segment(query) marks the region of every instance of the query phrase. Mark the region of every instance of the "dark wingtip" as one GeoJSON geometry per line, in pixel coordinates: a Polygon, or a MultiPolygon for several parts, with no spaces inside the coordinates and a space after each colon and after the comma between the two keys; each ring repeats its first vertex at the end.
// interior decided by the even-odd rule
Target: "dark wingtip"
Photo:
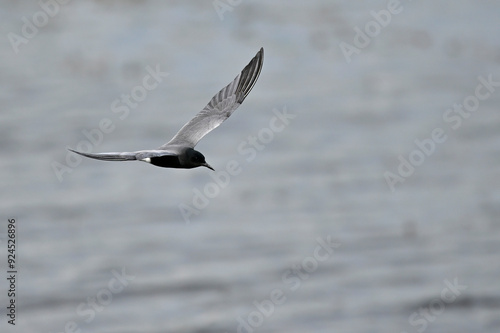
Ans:
{"type": "Polygon", "coordinates": [[[240,81],[237,90],[241,95],[237,101],[241,104],[250,92],[255,84],[257,80],[260,75],[263,65],[264,50],[262,46],[254,57],[249,63],[242,71],[240,81]]]}

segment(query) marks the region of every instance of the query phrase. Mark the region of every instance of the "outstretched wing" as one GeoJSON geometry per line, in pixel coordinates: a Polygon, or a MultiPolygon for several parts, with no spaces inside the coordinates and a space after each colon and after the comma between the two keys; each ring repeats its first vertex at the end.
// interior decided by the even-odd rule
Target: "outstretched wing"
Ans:
{"type": "Polygon", "coordinates": [[[99,160],[112,161],[122,161],[143,160],[147,158],[157,157],[170,155],[171,156],[177,156],[177,153],[175,151],[157,150],[147,150],[132,152],[118,152],[96,153],[95,154],[89,153],[85,153],[73,150],[68,148],[68,150],[83,156],[99,160]]]}
{"type": "Polygon", "coordinates": [[[117,152],[101,153],[97,153],[95,154],[79,152],[71,149],[67,149],[73,152],[86,157],[100,160],[113,161],[123,161],[136,160],[136,153],[125,152],[121,153],[117,152]]]}
{"type": "Polygon", "coordinates": [[[242,103],[255,84],[260,74],[263,63],[263,56],[264,51],[263,47],[250,62],[234,80],[213,97],[206,107],[180,129],[178,133],[167,143],[158,149],[165,149],[169,146],[176,145],[180,145],[193,148],[204,136],[217,127],[229,117],[242,103]]]}

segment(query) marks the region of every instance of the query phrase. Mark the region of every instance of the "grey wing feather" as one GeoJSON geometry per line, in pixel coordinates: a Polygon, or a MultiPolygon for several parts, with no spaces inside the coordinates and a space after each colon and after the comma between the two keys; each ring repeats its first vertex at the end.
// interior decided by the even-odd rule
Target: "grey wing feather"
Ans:
{"type": "Polygon", "coordinates": [[[78,154],[86,157],[95,159],[99,160],[112,161],[124,161],[141,160],[147,158],[162,156],[171,155],[177,155],[177,153],[173,151],[157,150],[146,150],[134,152],[119,152],[97,153],[94,154],[90,153],[85,153],[76,151],[72,149],[68,149],[71,151],[78,154]]]}
{"type": "Polygon", "coordinates": [[[260,74],[263,63],[263,47],[259,52],[233,81],[214,96],[203,110],[181,128],[177,134],[167,143],[158,149],[165,149],[173,145],[179,145],[193,147],[208,133],[217,127],[229,117],[242,103],[254,86],[260,74]]]}
{"type": "Polygon", "coordinates": [[[136,160],[136,153],[131,153],[127,152],[121,153],[117,152],[103,153],[97,153],[95,154],[79,152],[71,149],[68,149],[71,151],[78,154],[86,157],[100,160],[113,161],[123,161],[136,160]]]}

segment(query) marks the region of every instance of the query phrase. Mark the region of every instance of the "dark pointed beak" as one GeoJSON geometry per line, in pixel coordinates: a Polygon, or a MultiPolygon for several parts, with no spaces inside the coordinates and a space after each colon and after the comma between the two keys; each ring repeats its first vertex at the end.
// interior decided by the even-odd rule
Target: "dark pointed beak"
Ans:
{"type": "Polygon", "coordinates": [[[207,163],[206,162],[203,164],[201,165],[204,166],[214,171],[215,171],[213,167],[212,167],[207,163]]]}

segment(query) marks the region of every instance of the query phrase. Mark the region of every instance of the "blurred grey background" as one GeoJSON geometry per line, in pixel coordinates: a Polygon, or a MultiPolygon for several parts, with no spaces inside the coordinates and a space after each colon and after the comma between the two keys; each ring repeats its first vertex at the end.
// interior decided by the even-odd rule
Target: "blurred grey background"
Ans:
{"type": "Polygon", "coordinates": [[[497,1],[199,1],[2,1],[0,15],[1,183],[1,263],[5,267],[7,218],[17,219],[18,286],[16,327],[6,324],[7,282],[0,282],[1,332],[498,332],[500,328],[499,244],[500,158],[500,44],[498,17],[500,5],[497,1]],[[144,163],[114,163],[75,158],[66,148],[89,148],[95,151],[131,151],[157,147],[167,141],[249,62],[261,46],[265,49],[264,69],[256,86],[234,115],[197,145],[217,172],[206,169],[180,170],[156,168],[144,163]],[[227,163],[237,164],[238,174],[227,174],[227,163]],[[155,87],[151,89],[151,74],[160,71],[155,87]]]}

